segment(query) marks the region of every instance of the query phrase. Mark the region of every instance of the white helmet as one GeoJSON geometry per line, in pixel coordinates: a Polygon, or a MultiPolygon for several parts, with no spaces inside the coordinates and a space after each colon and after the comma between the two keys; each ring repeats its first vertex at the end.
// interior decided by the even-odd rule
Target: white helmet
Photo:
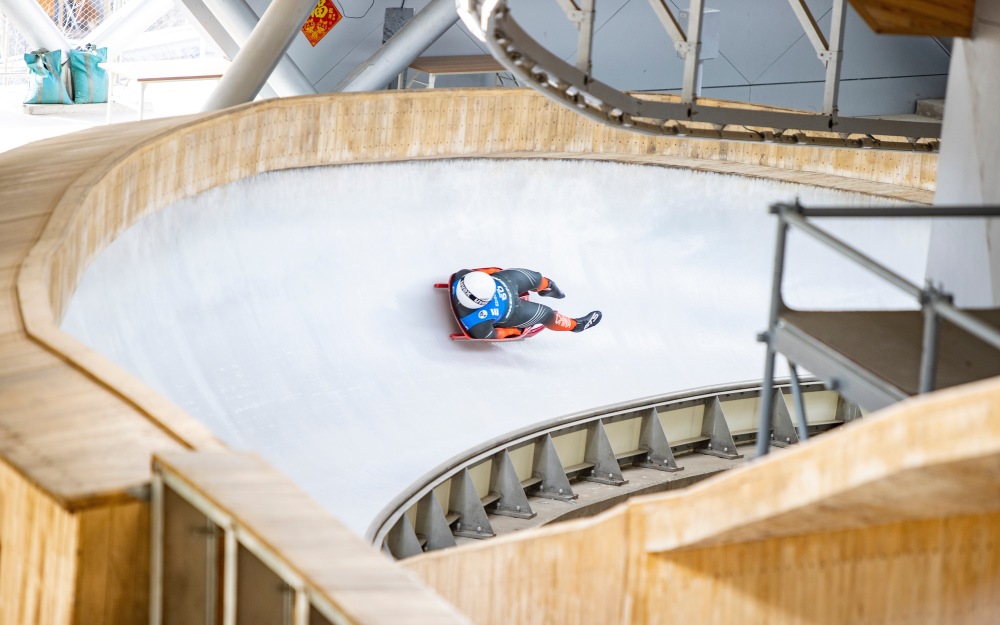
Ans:
{"type": "Polygon", "coordinates": [[[477,309],[487,304],[493,298],[496,288],[494,280],[489,274],[481,271],[473,271],[463,276],[458,282],[456,292],[458,301],[465,307],[471,309],[477,309]]]}

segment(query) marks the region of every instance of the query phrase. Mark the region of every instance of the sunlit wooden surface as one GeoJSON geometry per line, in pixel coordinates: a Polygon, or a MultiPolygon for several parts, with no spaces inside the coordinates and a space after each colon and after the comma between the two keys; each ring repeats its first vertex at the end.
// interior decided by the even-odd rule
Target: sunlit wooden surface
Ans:
{"type": "Polygon", "coordinates": [[[988,623],[1000,613],[1000,379],[996,378],[905,402],[737,471],[729,472],[678,493],[635,499],[597,518],[554,525],[535,532],[417,556],[402,562],[478,623],[672,623],[682,616],[703,623],[779,624],[806,623],[988,623]],[[512,606],[514,619],[497,611],[495,606],[512,606]]]}
{"type": "Polygon", "coordinates": [[[596,125],[526,89],[364,93],[272,100],[215,113],[101,127],[32,144],[0,155],[0,458],[4,484],[0,533],[0,622],[67,622],[62,616],[75,612],[77,622],[137,622],[132,615],[144,613],[144,593],[119,589],[83,598],[114,580],[129,580],[139,589],[149,571],[145,564],[147,508],[140,489],[149,481],[151,454],[185,449],[214,450],[222,446],[203,426],[114,364],[59,330],[59,321],[83,271],[97,254],[134,221],[178,200],[265,171],[329,164],[465,157],[602,159],[685,167],[820,185],[930,203],[936,178],[937,154],[828,149],[804,146],[645,137],[596,125]]]}
{"type": "Polygon", "coordinates": [[[975,0],[850,0],[852,6],[874,32],[884,34],[937,36],[942,37],[970,37],[975,11],[975,0]]]}

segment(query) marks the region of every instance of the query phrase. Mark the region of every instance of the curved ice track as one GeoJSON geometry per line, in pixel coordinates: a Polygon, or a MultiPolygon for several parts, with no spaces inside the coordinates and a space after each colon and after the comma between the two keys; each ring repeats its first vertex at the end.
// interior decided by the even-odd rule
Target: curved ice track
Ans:
{"type": "MultiPolygon", "coordinates": [[[[267,174],[215,189],[164,209],[136,224],[111,244],[86,271],[61,326],[175,402],[235,448],[255,449],[360,534],[384,503],[441,461],[507,431],[572,412],[668,391],[760,377],[763,357],[753,337],[765,325],[774,224],[765,210],[769,202],[797,197],[811,204],[866,204],[875,201],[860,195],[764,181],[661,168],[600,163],[483,160],[316,168],[267,174]],[[461,345],[447,341],[453,324],[445,302],[430,286],[458,267],[477,265],[528,266],[552,276],[569,296],[556,307],[572,315],[602,308],[606,321],[585,335],[543,334],[531,341],[508,345],[461,345]]],[[[810,290],[809,303],[898,305],[850,272],[831,272],[826,258],[793,239],[787,284],[810,290]],[[816,276],[823,276],[821,294],[813,293],[816,276]]],[[[920,281],[927,233],[921,226],[875,224],[860,232],[843,223],[838,231],[872,255],[891,257],[898,272],[920,281]]]]}

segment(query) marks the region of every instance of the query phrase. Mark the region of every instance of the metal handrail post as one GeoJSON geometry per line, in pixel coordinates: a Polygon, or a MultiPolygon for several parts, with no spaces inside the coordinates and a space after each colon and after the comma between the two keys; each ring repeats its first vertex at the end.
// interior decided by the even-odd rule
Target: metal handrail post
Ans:
{"type": "Polygon", "coordinates": [[[923,309],[924,319],[919,385],[918,392],[922,394],[933,391],[935,386],[937,363],[937,338],[939,322],[938,317],[932,307],[926,305],[923,309]]]}
{"type": "Polygon", "coordinates": [[[797,368],[793,362],[789,360],[788,363],[793,398],[799,418],[798,423],[798,434],[800,442],[808,439],[808,433],[806,413],[803,394],[801,390],[797,368]]]}
{"type": "Polygon", "coordinates": [[[935,304],[939,302],[946,302],[951,298],[932,285],[928,284],[921,296],[920,303],[924,317],[924,321],[918,392],[922,394],[933,391],[936,383],[938,340],[940,318],[935,308],[935,304]]]}
{"type": "Polygon", "coordinates": [[[764,373],[761,391],[761,410],[757,438],[757,455],[763,456],[768,454],[773,416],[773,381],[776,350],[773,343],[773,339],[777,324],[779,311],[781,304],[781,288],[788,226],[785,212],[788,208],[797,209],[797,204],[793,207],[783,205],[777,208],[778,224],[776,240],[774,266],[772,277],[772,289],[768,323],[768,330],[757,338],[767,344],[764,373]]]}

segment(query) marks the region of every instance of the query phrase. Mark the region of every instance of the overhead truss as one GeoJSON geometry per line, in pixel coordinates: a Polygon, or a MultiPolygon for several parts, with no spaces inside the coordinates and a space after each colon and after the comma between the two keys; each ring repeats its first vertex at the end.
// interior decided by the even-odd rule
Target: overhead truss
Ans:
{"type": "Polygon", "coordinates": [[[830,32],[825,36],[804,0],[787,0],[826,71],[822,112],[818,113],[768,107],[748,107],[742,103],[700,98],[696,92],[704,0],[691,0],[686,28],[682,26],[665,0],[648,0],[654,12],[685,64],[680,96],[626,93],[594,78],[591,59],[595,0],[556,0],[579,30],[577,62],[572,66],[531,38],[514,19],[504,0],[459,0],[459,12],[466,25],[485,42],[493,55],[523,82],[531,85],[556,101],[596,121],[647,134],[901,150],[934,151],[939,148],[941,123],[840,116],[837,108],[843,50],[846,0],[833,0],[830,32]]]}

